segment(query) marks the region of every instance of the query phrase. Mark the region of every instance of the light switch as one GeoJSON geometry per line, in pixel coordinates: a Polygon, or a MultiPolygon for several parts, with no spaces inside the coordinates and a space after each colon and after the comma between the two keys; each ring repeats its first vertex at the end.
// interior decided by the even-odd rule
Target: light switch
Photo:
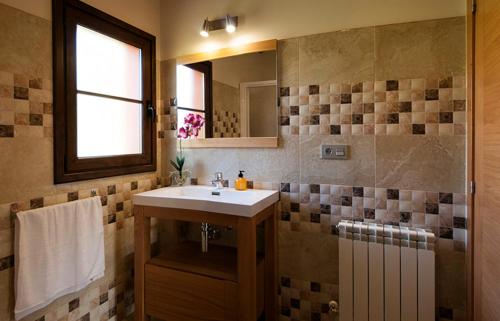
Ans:
{"type": "Polygon", "coordinates": [[[320,155],[321,159],[327,159],[346,160],[348,155],[348,145],[321,145],[321,153],[320,155]]]}

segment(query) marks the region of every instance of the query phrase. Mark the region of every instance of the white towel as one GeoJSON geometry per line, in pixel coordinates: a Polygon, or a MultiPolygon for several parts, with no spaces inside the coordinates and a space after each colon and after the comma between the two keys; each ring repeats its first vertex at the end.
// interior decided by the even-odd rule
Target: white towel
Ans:
{"type": "Polygon", "coordinates": [[[104,245],[104,236],[102,220],[102,208],[99,196],[86,199],[17,213],[15,255],[16,288],[15,317],[18,320],[37,310],[46,306],[60,296],[81,290],[91,282],[103,276],[105,268],[104,245]]]}

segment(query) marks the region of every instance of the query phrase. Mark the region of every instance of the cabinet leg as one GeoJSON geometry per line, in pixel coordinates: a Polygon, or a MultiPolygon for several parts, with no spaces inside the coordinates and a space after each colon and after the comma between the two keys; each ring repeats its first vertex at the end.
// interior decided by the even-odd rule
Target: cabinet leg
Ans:
{"type": "Polygon", "coordinates": [[[150,231],[151,219],[144,216],[143,209],[139,207],[137,207],[134,214],[135,224],[134,222],[135,251],[134,255],[135,257],[135,273],[134,277],[135,291],[135,321],[146,321],[148,318],[145,313],[144,301],[145,281],[145,262],[149,259],[151,254],[150,245],[150,231]]]}
{"type": "Polygon", "coordinates": [[[277,280],[278,276],[277,261],[277,209],[277,205],[275,205],[273,215],[267,218],[265,222],[265,296],[265,313],[266,321],[273,321],[277,320],[278,311],[277,280]]]}
{"type": "Polygon", "coordinates": [[[238,262],[238,281],[239,285],[238,290],[239,314],[239,321],[256,321],[257,317],[256,308],[257,301],[256,294],[257,293],[256,288],[257,263],[256,254],[256,227],[253,220],[240,218],[238,222],[237,230],[238,262]]]}

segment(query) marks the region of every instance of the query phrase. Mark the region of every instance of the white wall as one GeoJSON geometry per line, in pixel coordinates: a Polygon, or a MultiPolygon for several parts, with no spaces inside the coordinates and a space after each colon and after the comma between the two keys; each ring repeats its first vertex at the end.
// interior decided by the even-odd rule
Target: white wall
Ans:
{"type": "Polygon", "coordinates": [[[236,0],[161,0],[161,35],[163,59],[229,46],[240,43],[269,39],[281,39],[350,28],[425,20],[465,15],[466,7],[466,0],[236,0]],[[229,35],[224,31],[212,32],[208,40],[199,36],[199,30],[205,17],[212,19],[224,17],[227,13],[240,16],[240,25],[236,33],[229,35]]]}

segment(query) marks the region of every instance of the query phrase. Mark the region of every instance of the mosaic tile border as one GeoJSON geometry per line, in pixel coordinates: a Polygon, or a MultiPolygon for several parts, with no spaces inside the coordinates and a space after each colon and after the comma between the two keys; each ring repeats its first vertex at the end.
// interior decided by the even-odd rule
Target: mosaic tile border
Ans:
{"type": "Polygon", "coordinates": [[[339,185],[315,184],[281,183],[280,189],[281,195],[281,225],[293,231],[316,231],[324,233],[336,233],[334,226],[342,219],[347,219],[375,223],[431,229],[439,238],[453,240],[455,249],[459,251],[465,251],[467,226],[466,203],[466,194],[459,193],[436,192],[339,185]]]}
{"type": "Polygon", "coordinates": [[[5,137],[31,136],[42,137],[53,137],[53,131],[52,80],[18,74],[2,71],[0,71],[0,138],[5,137]]]}
{"type": "Polygon", "coordinates": [[[452,76],[440,79],[411,79],[372,81],[349,83],[339,83],[280,88],[280,118],[281,134],[286,135],[313,135],[317,134],[326,135],[466,135],[466,89],[464,76],[452,76]]]}
{"type": "Polygon", "coordinates": [[[240,137],[240,115],[239,113],[223,110],[214,110],[213,125],[213,138],[240,137]]]}

